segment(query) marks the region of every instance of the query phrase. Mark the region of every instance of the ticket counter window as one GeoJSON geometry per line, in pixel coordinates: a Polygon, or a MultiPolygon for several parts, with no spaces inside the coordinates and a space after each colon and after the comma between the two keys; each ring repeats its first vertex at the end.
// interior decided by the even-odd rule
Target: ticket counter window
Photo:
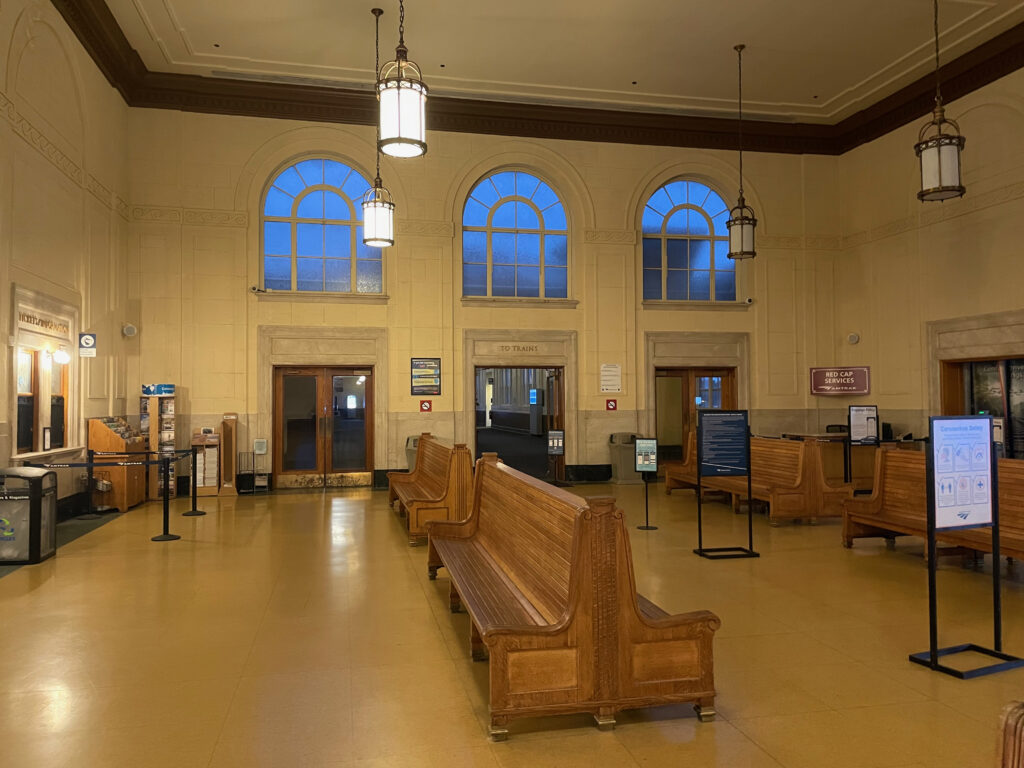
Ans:
{"type": "Polygon", "coordinates": [[[66,350],[62,348],[55,350],[19,347],[17,355],[17,436],[16,450],[18,454],[61,448],[67,446],[68,408],[68,387],[70,358],[66,350]]]}
{"type": "Polygon", "coordinates": [[[16,448],[18,453],[26,453],[34,450],[35,442],[35,405],[36,399],[35,362],[36,352],[19,348],[17,358],[17,444],[16,448]]]}

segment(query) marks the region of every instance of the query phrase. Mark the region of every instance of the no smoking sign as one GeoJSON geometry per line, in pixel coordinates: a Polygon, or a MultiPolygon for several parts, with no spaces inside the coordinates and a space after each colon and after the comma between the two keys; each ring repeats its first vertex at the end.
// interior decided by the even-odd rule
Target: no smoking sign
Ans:
{"type": "Polygon", "coordinates": [[[432,412],[432,400],[420,400],[420,412],[432,412]]]}
{"type": "Polygon", "coordinates": [[[617,399],[606,399],[606,411],[617,411],[617,399]]]}

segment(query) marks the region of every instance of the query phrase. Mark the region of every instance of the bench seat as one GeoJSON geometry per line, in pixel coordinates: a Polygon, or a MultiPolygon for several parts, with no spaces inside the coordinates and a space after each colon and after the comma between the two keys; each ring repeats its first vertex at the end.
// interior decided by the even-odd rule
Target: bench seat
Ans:
{"type": "Polygon", "coordinates": [[[493,453],[477,461],[471,510],[465,522],[429,521],[428,576],[434,580],[442,567],[449,577],[449,603],[453,613],[465,609],[470,618],[470,648],[474,660],[489,659],[489,691],[490,731],[493,739],[505,738],[512,718],[579,712],[591,713],[603,729],[613,727],[616,711],[683,701],[694,703],[702,720],[713,717],[714,692],[712,642],[721,621],[709,610],[672,615],[636,592],[629,541],[622,513],[609,498],[585,500],[501,464],[493,453]]]}
{"type": "MultiPolygon", "coordinates": [[[[891,540],[896,535],[927,536],[927,488],[926,455],[921,452],[882,449],[876,453],[875,487],[870,497],[858,497],[843,502],[843,545],[850,548],[856,538],[883,537],[891,540]]],[[[1024,558],[1024,460],[1001,459],[997,461],[998,477],[1000,552],[1003,557],[1024,558]]],[[[992,536],[989,528],[937,531],[937,542],[983,552],[992,552],[992,536]]]]}
{"type": "Polygon", "coordinates": [[[397,511],[405,520],[410,545],[423,544],[426,538],[426,521],[431,520],[462,520],[467,514],[472,481],[472,458],[464,443],[449,447],[428,433],[422,433],[418,444],[416,464],[412,472],[389,472],[389,505],[397,501],[397,511]]]}

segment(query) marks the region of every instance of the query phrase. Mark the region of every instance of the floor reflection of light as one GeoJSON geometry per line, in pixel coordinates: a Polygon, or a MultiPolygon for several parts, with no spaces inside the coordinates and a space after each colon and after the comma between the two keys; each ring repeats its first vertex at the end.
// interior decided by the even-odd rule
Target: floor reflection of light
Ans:
{"type": "Polygon", "coordinates": [[[46,705],[43,712],[43,716],[47,730],[57,731],[65,728],[70,723],[72,707],[72,692],[66,685],[60,684],[56,688],[50,689],[43,692],[47,699],[46,705]]]}
{"type": "Polygon", "coordinates": [[[332,500],[330,518],[330,538],[332,549],[343,549],[352,547],[354,540],[352,529],[350,523],[350,515],[343,511],[343,506],[336,503],[340,500],[332,500]]]}

